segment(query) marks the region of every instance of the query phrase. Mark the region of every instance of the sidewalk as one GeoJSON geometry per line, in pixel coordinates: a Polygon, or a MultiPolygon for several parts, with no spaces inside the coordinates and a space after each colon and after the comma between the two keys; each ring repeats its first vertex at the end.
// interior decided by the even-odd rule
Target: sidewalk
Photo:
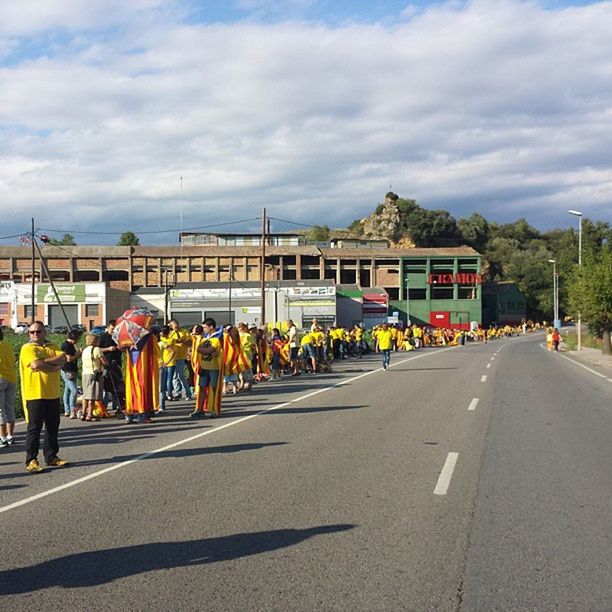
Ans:
{"type": "Polygon", "coordinates": [[[608,374],[612,373],[612,355],[605,355],[598,349],[582,347],[580,351],[564,351],[564,354],[568,357],[578,362],[591,367],[598,367],[604,369],[608,374]]]}

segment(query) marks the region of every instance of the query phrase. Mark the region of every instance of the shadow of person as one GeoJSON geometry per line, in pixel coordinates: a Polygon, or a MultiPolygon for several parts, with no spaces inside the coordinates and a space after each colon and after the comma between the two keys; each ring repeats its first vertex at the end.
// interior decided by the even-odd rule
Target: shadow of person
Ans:
{"type": "Polygon", "coordinates": [[[258,532],[250,532],[190,541],[153,543],[78,553],[43,562],[39,564],[0,572],[0,595],[22,594],[53,587],[78,588],[95,586],[126,577],[156,570],[202,565],[246,557],[296,545],[315,536],[337,533],[353,529],[357,525],[345,524],[335,524],[302,529],[286,529],[258,532]]]}

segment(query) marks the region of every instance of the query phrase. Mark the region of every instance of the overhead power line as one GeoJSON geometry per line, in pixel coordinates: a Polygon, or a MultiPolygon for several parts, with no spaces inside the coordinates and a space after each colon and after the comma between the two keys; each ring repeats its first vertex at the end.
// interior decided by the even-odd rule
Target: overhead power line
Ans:
{"type": "MultiPolygon", "coordinates": [[[[179,228],[160,230],[140,231],[133,232],[139,235],[148,235],[155,234],[172,233],[213,228],[244,223],[252,221],[259,220],[259,216],[252,218],[234,221],[195,227],[183,228],[182,230],[179,228]]],[[[68,229],[39,228],[39,231],[59,233],[97,235],[120,235],[124,232],[117,231],[111,232],[91,231],[68,229]]]]}

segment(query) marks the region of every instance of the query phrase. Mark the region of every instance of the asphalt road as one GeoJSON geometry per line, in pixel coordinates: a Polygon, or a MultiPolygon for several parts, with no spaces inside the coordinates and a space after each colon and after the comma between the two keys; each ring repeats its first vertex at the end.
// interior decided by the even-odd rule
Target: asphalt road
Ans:
{"type": "Polygon", "coordinates": [[[340,363],[332,374],[307,376],[258,385],[253,394],[227,398],[224,418],[192,422],[187,405],[177,405],[151,425],[128,425],[111,420],[93,424],[62,420],[60,455],[72,461],[71,467],[31,476],[23,472],[23,427],[19,428],[19,445],[0,454],[0,512],[3,536],[0,552],[0,609],[23,610],[322,610],[612,610],[612,449],[612,382],[541,349],[541,335],[480,345],[394,354],[390,371],[381,371],[377,357],[340,363]]]}

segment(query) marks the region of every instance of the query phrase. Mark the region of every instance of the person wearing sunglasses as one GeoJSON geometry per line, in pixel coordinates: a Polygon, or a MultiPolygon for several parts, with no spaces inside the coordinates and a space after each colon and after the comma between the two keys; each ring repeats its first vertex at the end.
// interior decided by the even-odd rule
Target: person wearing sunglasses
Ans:
{"type": "Polygon", "coordinates": [[[46,341],[46,329],[42,322],[36,321],[29,326],[29,342],[22,347],[19,362],[22,400],[27,424],[26,439],[26,470],[32,474],[42,472],[43,468],[38,461],[41,429],[44,423],[46,432],[43,450],[46,466],[63,467],[69,463],[58,457],[59,447],[58,436],[61,406],[60,397],[60,371],[67,359],[60,348],[46,341]]]}

